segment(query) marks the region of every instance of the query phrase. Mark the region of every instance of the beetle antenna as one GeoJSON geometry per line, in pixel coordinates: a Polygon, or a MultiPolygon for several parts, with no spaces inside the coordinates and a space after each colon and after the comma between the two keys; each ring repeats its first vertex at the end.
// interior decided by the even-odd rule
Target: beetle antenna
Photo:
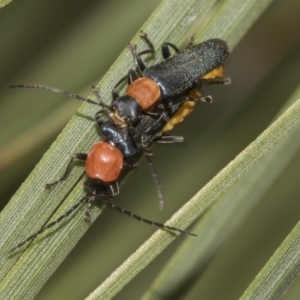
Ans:
{"type": "Polygon", "coordinates": [[[150,220],[146,219],[127,210],[121,207],[117,206],[113,203],[108,200],[102,199],[100,198],[101,201],[107,206],[131,217],[132,217],[141,222],[164,229],[174,232],[178,232],[181,234],[189,235],[193,236],[197,236],[197,235],[191,232],[177,228],[177,227],[170,226],[160,223],[150,220]]]}
{"type": "MultiPolygon", "coordinates": [[[[52,222],[42,227],[37,231],[14,247],[10,249],[8,253],[11,254],[21,247],[25,244],[32,241],[43,232],[54,226],[59,223],[73,212],[79,208],[83,203],[87,203],[90,199],[90,195],[86,195],[86,196],[82,198],[76,203],[67,211],[62,215],[52,222]]],[[[176,231],[182,234],[194,236],[198,236],[197,235],[188,231],[183,230],[176,227],[170,226],[150,220],[146,219],[127,210],[121,207],[117,206],[113,203],[103,198],[99,198],[106,206],[116,210],[124,214],[134,218],[139,221],[154,226],[164,229],[172,231],[176,231]]]]}
{"type": "Polygon", "coordinates": [[[91,104],[95,105],[100,106],[106,109],[111,110],[110,106],[104,103],[102,100],[98,91],[98,89],[96,93],[96,88],[92,86],[92,91],[96,96],[98,100],[98,102],[81,96],[77,94],[73,93],[67,91],[52,87],[38,84],[17,84],[13,85],[10,85],[9,88],[30,88],[41,89],[46,90],[50,92],[64,95],[91,104]]]}
{"type": "Polygon", "coordinates": [[[106,104],[107,103],[104,103],[100,94],[100,89],[98,87],[94,86],[91,87],[92,92],[96,97],[98,101],[98,105],[102,107],[107,109],[108,111],[112,111],[112,110],[111,106],[106,104]]]}
{"type": "Polygon", "coordinates": [[[84,203],[89,199],[89,196],[87,194],[86,196],[82,198],[76,203],[67,211],[62,215],[52,222],[48,224],[45,226],[43,226],[37,231],[26,239],[21,242],[11,249],[10,249],[8,253],[11,254],[16,250],[25,244],[30,242],[32,241],[39,235],[46,230],[61,222],[64,218],[68,217],[70,214],[76,210],[84,203]]]}

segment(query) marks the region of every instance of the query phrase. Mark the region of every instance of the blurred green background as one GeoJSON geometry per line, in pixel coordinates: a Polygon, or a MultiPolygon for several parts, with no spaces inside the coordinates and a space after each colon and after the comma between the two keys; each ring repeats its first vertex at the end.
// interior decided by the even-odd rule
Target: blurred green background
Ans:
{"type": "MultiPolygon", "coordinates": [[[[0,129],[0,181],[1,207],[3,207],[27,176],[80,105],[77,101],[44,92],[28,90],[8,90],[6,86],[16,83],[41,83],[85,95],[89,94],[91,85],[96,84],[136,33],[160,1],[66,1],[62,2],[29,0],[13,2],[0,11],[0,35],[1,39],[0,62],[0,129]]],[[[117,200],[118,204],[148,218],[163,222],[203,185],[252,141],[270,124],[299,83],[300,64],[299,1],[287,0],[273,2],[232,53],[226,65],[226,73],[234,81],[231,87],[214,86],[205,89],[202,94],[212,94],[214,98],[213,106],[198,105],[192,115],[174,130],[174,134],[184,136],[186,140],[183,145],[154,145],[155,158],[154,162],[162,182],[166,200],[165,212],[159,212],[156,191],[147,166],[144,161],[121,189],[121,194],[117,200]]],[[[203,275],[185,299],[224,299],[237,299],[299,219],[299,174],[300,161],[298,155],[269,190],[259,204],[238,229],[223,245],[203,275]]],[[[36,299],[82,299],[132,253],[153,231],[152,227],[141,224],[107,209],[98,219],[38,295],[36,299]]],[[[115,299],[138,299],[151,283],[181,241],[182,237],[177,240],[122,291],[115,299]]],[[[295,299],[300,290],[299,279],[286,294],[284,299],[295,299]]]]}

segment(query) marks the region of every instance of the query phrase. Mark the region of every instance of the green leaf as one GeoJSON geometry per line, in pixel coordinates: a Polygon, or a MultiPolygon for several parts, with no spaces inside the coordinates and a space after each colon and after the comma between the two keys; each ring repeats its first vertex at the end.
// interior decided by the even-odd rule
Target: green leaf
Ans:
{"type": "Polygon", "coordinates": [[[0,0],[0,8],[4,7],[5,6],[11,2],[13,0],[0,0]]]}
{"type": "Polygon", "coordinates": [[[299,275],[300,271],[300,223],[298,223],[267,263],[242,296],[241,299],[280,299],[287,291],[290,286],[299,275]]]}

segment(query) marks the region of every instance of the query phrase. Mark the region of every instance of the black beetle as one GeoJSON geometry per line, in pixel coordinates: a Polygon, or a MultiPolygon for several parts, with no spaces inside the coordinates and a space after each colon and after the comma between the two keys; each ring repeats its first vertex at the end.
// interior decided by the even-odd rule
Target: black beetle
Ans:
{"type": "Polygon", "coordinates": [[[136,54],[136,47],[129,45],[137,65],[136,69],[130,69],[127,75],[120,80],[115,86],[112,93],[113,97],[112,107],[117,111],[119,118],[123,119],[126,124],[133,124],[137,122],[143,111],[160,114],[160,111],[156,112],[157,105],[162,102],[170,118],[177,112],[179,107],[186,101],[211,101],[211,97],[193,97],[190,93],[195,90],[199,90],[203,83],[207,83],[230,84],[230,79],[224,76],[223,64],[229,55],[229,51],[226,42],[220,39],[211,39],[193,46],[189,45],[186,49],[180,52],[176,46],[170,43],[163,43],[162,50],[163,61],[151,67],[146,67],[145,63],[141,57],[142,55],[155,52],[154,47],[144,32],[141,37],[150,48],[136,54]],[[128,83],[126,90],[126,95],[120,97],[115,88],[127,79],[128,83]],[[170,52],[170,47],[177,53],[172,56],[170,52]]]}

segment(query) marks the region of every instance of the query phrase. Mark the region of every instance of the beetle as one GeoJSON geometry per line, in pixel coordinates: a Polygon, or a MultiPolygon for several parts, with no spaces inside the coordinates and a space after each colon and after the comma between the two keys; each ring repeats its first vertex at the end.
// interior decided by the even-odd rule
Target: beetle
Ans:
{"type": "MultiPolygon", "coordinates": [[[[59,89],[35,84],[13,85],[9,88],[21,87],[45,89],[49,91],[66,95],[93,104],[101,106],[107,112],[106,116],[102,111],[97,112],[95,116],[96,123],[104,137],[92,146],[88,154],[84,153],[78,153],[73,156],[68,165],[65,172],[61,178],[51,183],[46,185],[46,189],[50,189],[68,177],[75,159],[85,162],[85,172],[87,176],[84,186],[87,194],[81,199],[63,215],[53,222],[45,226],[12,249],[11,252],[32,240],[43,231],[53,226],[69,215],[81,205],[86,204],[85,218],[89,221],[91,204],[99,198],[104,204],[146,223],[183,234],[196,235],[184,230],[145,219],[115,205],[109,199],[119,194],[118,180],[122,171],[136,167],[137,157],[140,152],[144,152],[151,168],[154,179],[159,191],[161,190],[157,176],[150,159],[151,154],[148,147],[154,140],[166,143],[181,142],[183,137],[164,136],[164,132],[171,129],[187,115],[192,109],[185,104],[200,101],[208,101],[211,97],[200,98],[199,90],[203,83],[216,83],[228,84],[230,80],[225,78],[222,65],[228,55],[228,47],[224,41],[217,39],[212,39],[194,46],[189,47],[181,53],[176,46],[170,43],[163,43],[162,50],[164,60],[160,63],[151,67],[146,67],[141,55],[154,52],[154,48],[145,34],[141,36],[151,48],[136,54],[135,47],[130,46],[138,68],[129,70],[128,74],[119,81],[113,89],[112,94],[113,100],[111,105],[104,104],[98,91],[93,89],[98,102],[59,89]],[[125,96],[120,97],[116,89],[127,77],[128,85],[125,96]],[[171,56],[169,47],[173,48],[177,54],[171,56]],[[193,66],[198,63],[198,67],[193,66]]],[[[162,195],[159,195],[162,203],[162,195]]]]}
{"type": "Polygon", "coordinates": [[[35,239],[40,234],[60,222],[85,203],[86,209],[84,216],[87,221],[90,221],[90,213],[91,207],[96,200],[100,200],[104,205],[136,219],[139,221],[170,231],[193,236],[197,236],[196,234],[176,227],[166,225],[161,223],[146,219],[114,204],[110,199],[119,195],[119,189],[118,180],[122,174],[136,166],[136,160],[133,159],[139,152],[134,142],[133,138],[128,132],[127,128],[121,128],[117,126],[109,120],[105,121],[97,118],[97,124],[102,132],[102,138],[91,147],[88,153],[77,153],[73,155],[63,175],[57,180],[51,183],[45,185],[46,190],[50,190],[59,183],[65,180],[71,172],[74,160],[84,161],[86,178],[84,186],[86,192],[84,196],[62,215],[52,222],[43,226],[37,231],[14,247],[9,252],[10,254],[19,248],[35,239]]]}
{"type": "Polygon", "coordinates": [[[174,125],[183,120],[186,115],[191,111],[195,101],[212,102],[212,96],[201,97],[200,93],[196,93],[193,91],[199,91],[202,85],[214,83],[223,84],[231,84],[230,78],[225,77],[223,65],[229,54],[227,43],[220,39],[210,39],[199,44],[193,45],[194,39],[192,38],[187,48],[180,52],[178,48],[173,44],[168,42],[163,43],[161,50],[163,61],[153,66],[147,67],[142,57],[143,54],[155,53],[154,46],[144,32],[139,36],[148,44],[148,49],[141,52],[137,53],[136,46],[128,45],[133,55],[136,65],[136,69],[130,69],[127,75],[120,79],[112,91],[113,100],[112,105],[116,110],[118,117],[123,120],[123,124],[134,124],[138,121],[143,112],[155,114],[158,113],[161,117],[165,117],[159,112],[155,112],[158,104],[163,103],[164,107],[169,119],[174,118],[162,131],[167,131],[172,129],[174,125]],[[127,79],[128,84],[125,96],[120,96],[116,88],[127,79]],[[171,55],[170,48],[175,51],[175,55],[171,55]]]}
{"type": "MultiPolygon", "coordinates": [[[[68,210],[62,215],[52,222],[43,226],[37,231],[14,247],[8,253],[12,253],[19,248],[35,239],[40,234],[63,220],[82,205],[86,204],[86,209],[84,216],[88,222],[90,219],[90,210],[92,205],[96,200],[100,200],[103,204],[140,221],[157,227],[187,235],[196,236],[196,234],[190,232],[182,229],[146,219],[114,204],[110,199],[119,195],[119,187],[118,180],[123,173],[134,168],[136,164],[142,149],[144,151],[160,194],[161,189],[158,177],[153,166],[150,158],[151,152],[142,145],[138,137],[157,121],[149,115],[145,115],[141,116],[141,121],[134,131],[136,135],[132,136],[126,127],[119,126],[112,121],[110,117],[98,111],[95,115],[95,120],[101,135],[101,140],[92,145],[88,153],[78,153],[74,154],[68,164],[64,173],[59,179],[45,185],[45,190],[50,190],[58,184],[66,179],[70,173],[75,160],[81,161],[85,163],[85,169],[86,179],[84,185],[86,192],[85,196],[78,201],[68,210]]],[[[38,85],[13,85],[9,88],[21,87],[34,88],[42,88],[57,93],[62,94],[93,104],[98,104],[98,102],[82,96],[58,89],[50,87],[38,85]]],[[[170,143],[183,141],[181,137],[162,136],[154,136],[157,141],[170,143]]],[[[94,88],[92,90],[96,97],[100,97],[98,90],[94,88]]],[[[154,140],[151,138],[148,145],[154,140]]],[[[100,107],[102,99],[99,98],[100,107]]]]}

